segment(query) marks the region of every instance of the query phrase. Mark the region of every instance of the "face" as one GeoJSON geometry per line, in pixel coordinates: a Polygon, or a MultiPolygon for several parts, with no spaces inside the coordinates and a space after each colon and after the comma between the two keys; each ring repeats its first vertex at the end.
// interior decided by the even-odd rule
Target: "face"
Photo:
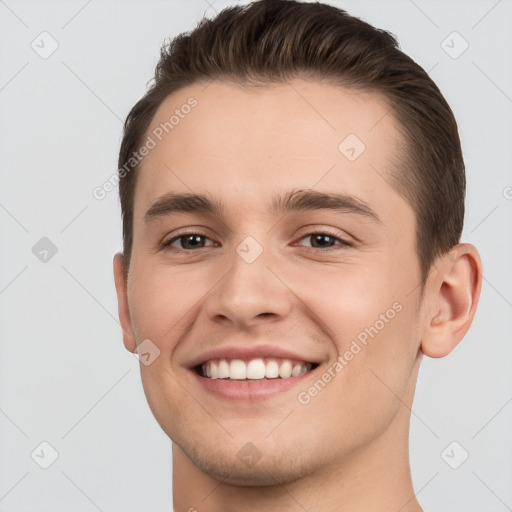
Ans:
{"type": "Polygon", "coordinates": [[[141,366],[143,386],[150,406],[161,427],[199,469],[225,482],[253,485],[288,482],[336,464],[369,447],[398,421],[400,399],[411,400],[418,367],[422,310],[419,306],[420,272],[415,247],[415,218],[412,208],[388,183],[393,157],[401,143],[395,120],[380,96],[318,82],[295,79],[289,83],[249,90],[223,81],[190,86],[169,96],[158,110],[147,134],[155,143],[141,163],[135,194],[133,248],[126,293],[133,336],[124,336],[129,351],[146,339],[160,352],[151,364],[141,366]],[[171,193],[204,196],[202,200],[178,201],[171,193]],[[174,113],[172,128],[161,129],[174,113]],[[243,370],[249,371],[250,380],[243,380],[243,370]],[[206,370],[209,360],[220,364],[206,370]],[[219,372],[232,378],[213,378],[219,372]],[[290,362],[295,376],[288,377],[290,362]]]}

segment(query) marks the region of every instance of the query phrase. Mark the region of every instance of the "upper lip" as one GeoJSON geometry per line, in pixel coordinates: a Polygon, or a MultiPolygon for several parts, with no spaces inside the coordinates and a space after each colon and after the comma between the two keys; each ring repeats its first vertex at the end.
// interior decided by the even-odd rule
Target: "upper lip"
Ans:
{"type": "Polygon", "coordinates": [[[320,362],[314,358],[295,353],[277,346],[268,345],[248,346],[226,346],[213,348],[199,355],[190,361],[189,367],[193,368],[208,361],[218,359],[241,359],[270,358],[272,357],[300,361],[316,364],[320,362]]]}

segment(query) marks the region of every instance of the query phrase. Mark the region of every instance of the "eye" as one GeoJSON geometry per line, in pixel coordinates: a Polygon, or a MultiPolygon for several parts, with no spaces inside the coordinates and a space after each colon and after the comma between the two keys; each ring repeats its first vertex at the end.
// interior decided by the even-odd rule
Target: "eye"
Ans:
{"type": "Polygon", "coordinates": [[[328,232],[322,231],[315,231],[304,236],[299,240],[310,239],[311,241],[311,248],[325,249],[329,249],[333,248],[337,245],[341,248],[348,246],[352,246],[352,243],[346,241],[328,232]]]}
{"type": "MultiPolygon", "coordinates": [[[[162,243],[162,248],[168,249],[174,252],[189,252],[211,246],[216,244],[212,240],[202,233],[182,233],[162,243]],[[207,244],[208,240],[212,243],[207,244]]],[[[352,243],[344,240],[326,231],[319,231],[309,233],[298,240],[310,239],[311,243],[310,247],[314,249],[332,249],[336,250],[336,245],[340,250],[344,247],[349,247],[353,245],[352,243]]]]}
{"type": "Polygon", "coordinates": [[[169,248],[174,251],[190,251],[196,249],[201,249],[207,246],[205,244],[206,240],[210,240],[206,235],[199,233],[183,233],[178,235],[163,243],[162,246],[164,248],[169,248]],[[176,242],[181,246],[175,246],[176,242]]]}

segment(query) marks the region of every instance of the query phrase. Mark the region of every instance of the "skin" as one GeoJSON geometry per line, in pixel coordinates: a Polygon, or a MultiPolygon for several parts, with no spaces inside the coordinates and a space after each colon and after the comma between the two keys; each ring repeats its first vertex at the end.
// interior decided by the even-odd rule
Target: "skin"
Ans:
{"type": "Polygon", "coordinates": [[[223,81],[189,86],[169,96],[158,109],[148,134],[193,95],[199,103],[142,161],[135,194],[133,251],[127,282],[123,276],[123,255],[114,256],[114,273],[125,346],[131,353],[142,340],[149,339],[160,349],[160,356],[149,366],[141,365],[142,383],[152,412],[173,443],[173,494],[175,511],[346,511],[421,512],[412,487],[408,451],[410,410],[422,354],[439,358],[451,353],[471,325],[480,293],[482,269],[478,251],[470,244],[460,244],[434,263],[420,304],[420,271],[415,248],[415,216],[412,208],[387,182],[393,154],[401,143],[395,120],[381,97],[316,81],[296,80],[253,90],[223,81]],[[213,396],[197,384],[186,363],[210,348],[235,343],[250,345],[268,343],[311,356],[326,372],[349,348],[353,340],[398,301],[402,309],[307,405],[299,402],[296,394],[311,387],[318,378],[308,375],[303,384],[260,403],[239,401],[235,404],[213,396]],[[270,210],[271,197],[298,188],[326,192],[342,192],[361,199],[379,215],[381,224],[354,213],[320,210],[274,215],[270,210]],[[144,215],[156,199],[167,192],[206,193],[223,200],[228,209],[222,219],[209,214],[183,213],[144,223],[144,215]],[[177,253],[159,246],[184,230],[206,234],[202,249],[188,248],[182,238],[173,243],[177,253]],[[352,163],[338,149],[338,144],[351,132],[366,144],[366,150],[352,163]],[[264,252],[250,265],[235,250],[248,235],[262,246],[264,252]],[[250,467],[236,454],[250,441],[262,457],[250,467]],[[313,228],[354,244],[346,247],[336,240],[314,246],[313,228]]]}

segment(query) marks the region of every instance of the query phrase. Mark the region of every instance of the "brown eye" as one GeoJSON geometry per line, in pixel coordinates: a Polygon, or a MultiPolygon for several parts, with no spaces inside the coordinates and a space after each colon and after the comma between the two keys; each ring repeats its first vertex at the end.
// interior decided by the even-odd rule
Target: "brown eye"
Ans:
{"type": "Polygon", "coordinates": [[[302,237],[300,240],[309,239],[311,245],[306,247],[318,249],[329,249],[333,248],[337,245],[341,248],[345,246],[349,246],[353,245],[346,241],[327,232],[313,232],[315,233],[310,233],[302,237]]]}
{"type": "Polygon", "coordinates": [[[207,246],[206,241],[210,239],[204,235],[197,233],[187,233],[176,236],[164,243],[162,247],[169,248],[179,251],[191,251],[195,249],[201,249],[207,246]]]}

